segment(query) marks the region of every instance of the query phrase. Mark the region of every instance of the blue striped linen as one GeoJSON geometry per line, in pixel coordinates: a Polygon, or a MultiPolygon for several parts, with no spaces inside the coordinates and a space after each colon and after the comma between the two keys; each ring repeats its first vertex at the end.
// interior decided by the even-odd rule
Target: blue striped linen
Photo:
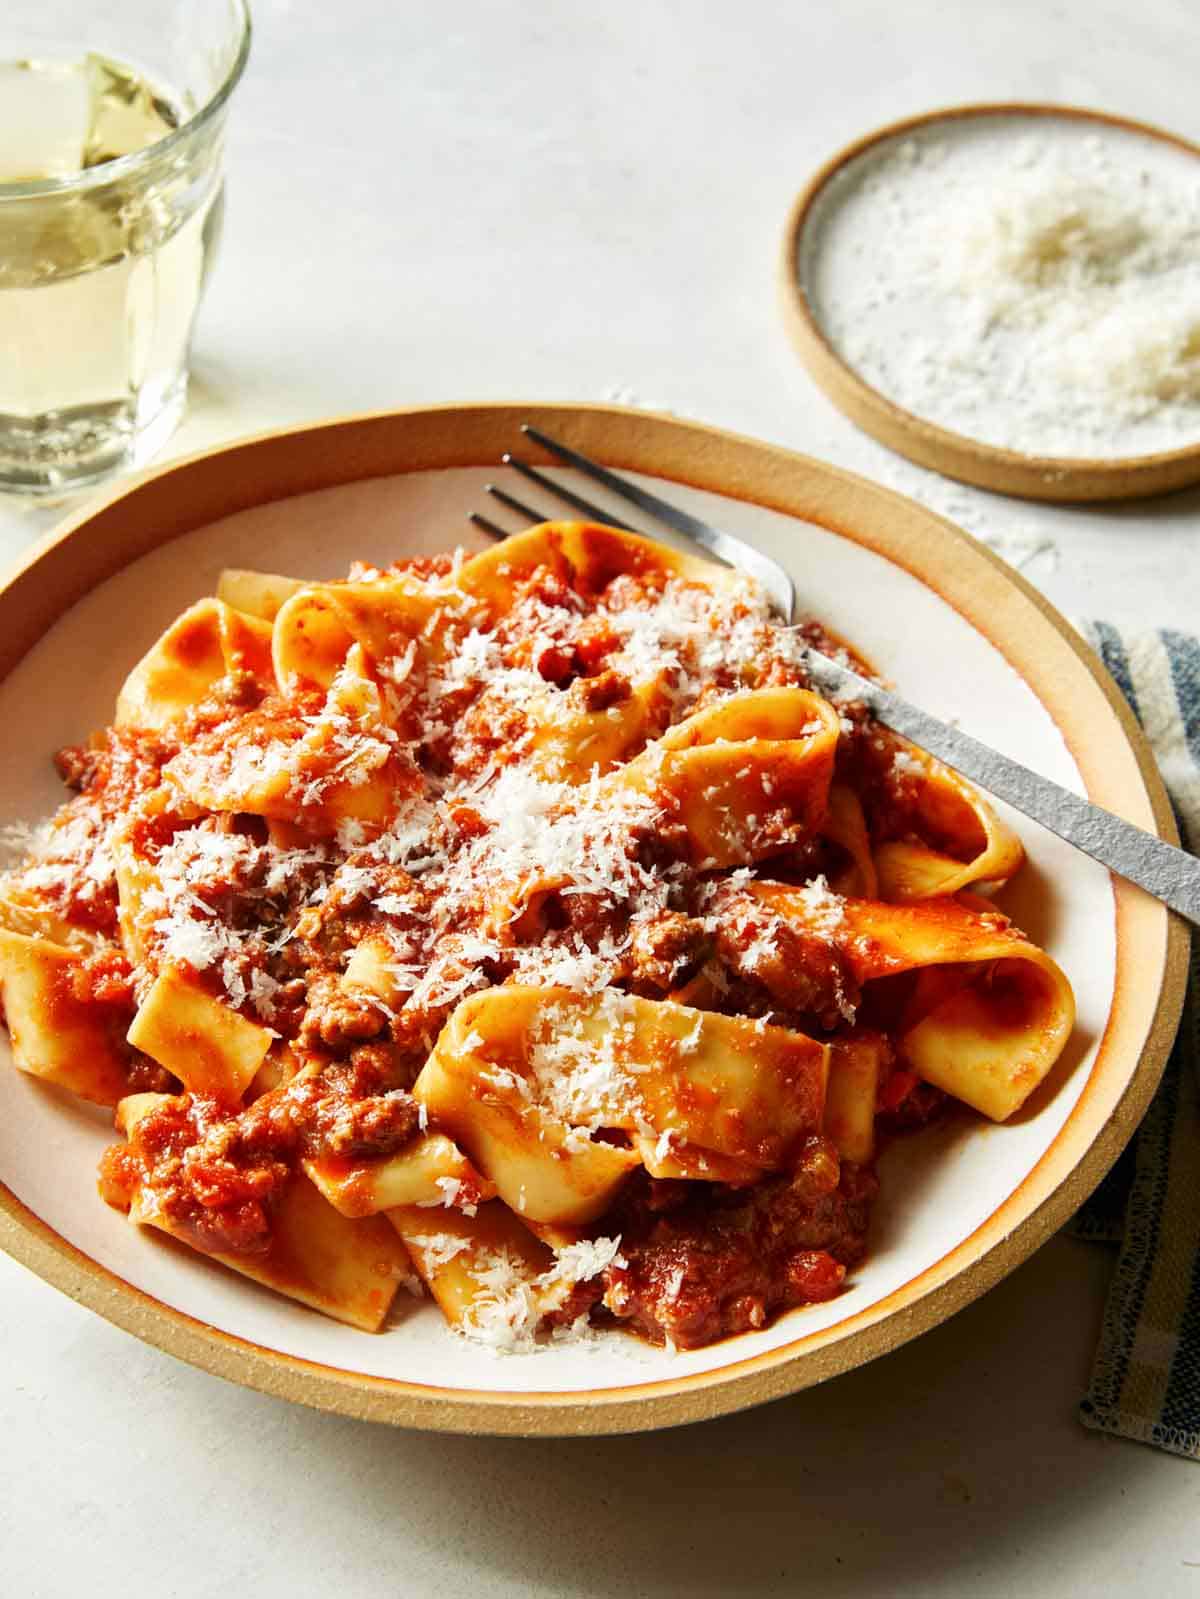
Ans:
{"type": "MultiPolygon", "coordinates": [[[[1090,1385],[1078,1414],[1087,1427],[1134,1439],[1192,1459],[1200,1459],[1200,972],[1194,942],[1189,987],[1181,1028],[1161,1085],[1129,1148],[1071,1225],[1078,1236],[1117,1243],[1117,1258],[1090,1385]]],[[[1200,843],[1200,640],[1171,631],[1122,633],[1108,623],[1087,623],[1083,629],[1143,726],[1169,789],[1184,846],[1194,853],[1200,843]]]]}

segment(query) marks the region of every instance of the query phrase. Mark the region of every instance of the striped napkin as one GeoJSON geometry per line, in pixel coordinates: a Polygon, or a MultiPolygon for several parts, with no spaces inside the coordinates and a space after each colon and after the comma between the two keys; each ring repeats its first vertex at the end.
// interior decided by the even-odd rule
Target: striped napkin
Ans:
{"type": "MultiPolygon", "coordinates": [[[[1200,1460],[1200,956],[1194,939],[1190,980],[1180,1031],[1159,1090],[1130,1146],[1071,1224],[1077,1236],[1117,1243],[1118,1254],[1090,1386],[1079,1410],[1084,1426],[1145,1442],[1177,1454],[1200,1460]]],[[[1193,854],[1200,848],[1200,640],[1170,631],[1124,634],[1106,623],[1089,623],[1083,629],[1139,719],[1153,749],[1174,804],[1183,844],[1193,854]]]]}

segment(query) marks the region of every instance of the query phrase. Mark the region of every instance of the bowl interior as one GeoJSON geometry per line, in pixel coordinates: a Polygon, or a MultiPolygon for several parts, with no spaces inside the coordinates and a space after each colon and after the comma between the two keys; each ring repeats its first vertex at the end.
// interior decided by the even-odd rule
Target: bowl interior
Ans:
{"type": "MultiPolygon", "coordinates": [[[[1079,1025],[1066,1057],[1024,1114],[1003,1128],[964,1116],[893,1147],[885,1158],[871,1254],[840,1299],[785,1316],[773,1326],[703,1351],[670,1355],[619,1336],[502,1359],[451,1336],[431,1303],[405,1298],[387,1332],[371,1338],[278,1298],[167,1241],[138,1230],[102,1203],[95,1190],[95,1162],[111,1136],[107,1116],[12,1070],[0,1071],[0,1174],[19,1202],[85,1255],[157,1301],[252,1344],[348,1373],[473,1394],[575,1394],[681,1381],[833,1335],[865,1314],[904,1307],[966,1247],[965,1264],[980,1232],[1038,1168],[1080,1101],[1110,1012],[1118,964],[1112,893],[1108,873],[1033,824],[1012,817],[1027,847],[1029,864],[1001,903],[1061,963],[1076,988],[1079,1025]]],[[[111,719],[114,696],[128,667],[183,607],[212,590],[222,565],[252,566],[299,575],[339,577],[353,557],[384,563],[403,554],[479,544],[465,513],[482,505],[493,468],[461,467],[370,479],[266,504],[199,527],[132,563],[78,602],[0,685],[0,818],[7,822],[37,819],[62,797],[49,755],[111,719]]],[[[659,490],[685,507],[750,537],[790,566],[805,607],[861,647],[907,695],[1060,782],[1083,793],[1081,773],[1050,713],[1006,655],[939,592],[936,525],[927,546],[928,583],[874,550],[821,526],[737,499],[663,482],[659,490]]],[[[1108,737],[1121,742],[1114,715],[1108,737]]]]}

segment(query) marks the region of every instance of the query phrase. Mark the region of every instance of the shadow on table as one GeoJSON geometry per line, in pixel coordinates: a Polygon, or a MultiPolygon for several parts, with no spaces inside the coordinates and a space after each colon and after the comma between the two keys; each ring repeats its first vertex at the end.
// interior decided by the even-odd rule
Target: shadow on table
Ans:
{"type": "Polygon", "coordinates": [[[1115,527],[1130,521],[1141,522],[1151,518],[1156,522],[1179,520],[1178,531],[1186,536],[1195,526],[1186,519],[1200,513],[1200,488],[1192,487],[1148,498],[1087,504],[1088,514],[1107,518],[1115,527]]]}
{"type": "Polygon", "coordinates": [[[316,1416],[303,1465],[321,1495],[322,1432],[354,1429],[326,1457],[361,1461],[352,1490],[385,1569],[390,1525],[403,1519],[405,1537],[480,1569],[480,1578],[558,1593],[752,1593],[819,1583],[822,1593],[961,1592],[978,1572],[1039,1551],[1053,1570],[1053,1544],[1062,1542],[1062,1556],[1112,1536],[1120,1495],[1158,1462],[1149,1450],[1085,1433],[1073,1419],[1096,1337],[1095,1311],[1108,1265],[1106,1252],[1059,1240],[951,1323],[867,1368],[790,1399],[724,1420],[660,1434],[596,1440],[486,1440],[413,1435],[316,1416]],[[1055,1359],[1042,1358],[1050,1326],[1055,1359]]]}

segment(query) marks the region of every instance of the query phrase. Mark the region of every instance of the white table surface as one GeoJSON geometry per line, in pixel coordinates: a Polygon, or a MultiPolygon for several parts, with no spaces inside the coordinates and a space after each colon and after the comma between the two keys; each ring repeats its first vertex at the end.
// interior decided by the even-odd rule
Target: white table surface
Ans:
{"type": "MultiPolygon", "coordinates": [[[[255,56],[233,111],[226,244],[199,323],[192,411],[169,453],[272,425],[360,409],[452,400],[565,399],[649,404],[809,451],[926,498],[1016,560],[1066,612],[1195,628],[1200,598],[1200,492],[1127,508],[1052,511],[961,490],[897,461],[845,423],[808,381],[782,332],[773,278],[788,202],[816,164],[853,136],[900,115],[971,99],[1047,99],[1122,111],[1200,139],[1198,0],[891,0],[632,0],[404,5],[392,0],[257,0],[255,56]]],[[[0,1257],[0,1591],[14,1596],[224,1595],[249,1582],[257,1595],[783,1594],[883,1595],[1200,1593],[1200,1474],[1191,1463],[1085,1432],[1077,1422],[1112,1257],[1060,1236],[982,1301],[895,1355],[808,1393],[732,1419],[651,1437],[535,1443],[421,1436],[310,1413],[223,1383],[140,1345],[0,1257]]],[[[0,561],[14,558],[56,515],[0,507],[0,561]]]]}

